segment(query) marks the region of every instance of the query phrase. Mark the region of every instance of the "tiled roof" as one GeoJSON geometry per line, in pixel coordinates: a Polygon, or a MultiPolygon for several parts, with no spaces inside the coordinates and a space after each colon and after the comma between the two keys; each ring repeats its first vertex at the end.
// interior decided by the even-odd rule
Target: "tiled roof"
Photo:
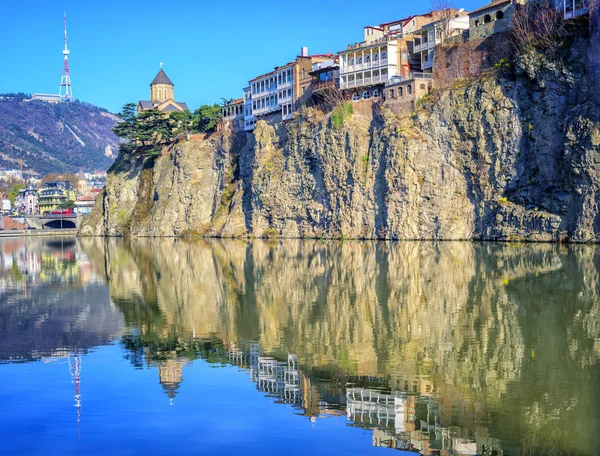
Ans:
{"type": "Polygon", "coordinates": [[[175,86],[174,85],[163,70],[162,68],[161,68],[151,83],[151,85],[160,84],[167,84],[173,86],[175,86]]]}
{"type": "Polygon", "coordinates": [[[488,9],[496,8],[500,6],[502,6],[508,3],[512,3],[514,1],[512,0],[504,0],[506,1],[502,1],[494,2],[480,8],[469,13],[468,12],[469,16],[479,13],[488,9]]]}
{"type": "Polygon", "coordinates": [[[154,108],[154,104],[151,101],[141,100],[140,99],[139,104],[142,109],[152,109],[154,108]]]}

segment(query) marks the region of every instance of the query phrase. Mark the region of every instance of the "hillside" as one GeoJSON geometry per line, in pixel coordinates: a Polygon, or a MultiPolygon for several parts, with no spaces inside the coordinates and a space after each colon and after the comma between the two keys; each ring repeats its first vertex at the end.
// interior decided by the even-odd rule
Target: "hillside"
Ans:
{"type": "Polygon", "coordinates": [[[117,154],[119,139],[110,131],[118,118],[105,110],[89,104],[75,101],[67,104],[52,104],[39,101],[25,101],[25,96],[0,96],[0,167],[5,169],[18,168],[20,158],[23,158],[23,171],[29,170],[42,175],[51,172],[75,172],[80,169],[91,170],[107,169],[112,163],[117,154]]]}

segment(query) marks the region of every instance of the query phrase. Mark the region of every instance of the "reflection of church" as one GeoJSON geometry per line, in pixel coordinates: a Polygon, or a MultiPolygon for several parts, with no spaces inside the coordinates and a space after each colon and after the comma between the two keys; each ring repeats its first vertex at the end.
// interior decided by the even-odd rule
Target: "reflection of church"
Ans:
{"type": "MultiPolygon", "coordinates": [[[[164,392],[169,398],[170,403],[172,404],[174,399],[177,394],[183,379],[183,371],[182,373],[183,366],[189,362],[189,360],[185,358],[174,358],[161,361],[148,361],[148,367],[158,367],[159,373],[159,380],[164,392]]],[[[174,352],[172,356],[177,356],[174,352]]]]}

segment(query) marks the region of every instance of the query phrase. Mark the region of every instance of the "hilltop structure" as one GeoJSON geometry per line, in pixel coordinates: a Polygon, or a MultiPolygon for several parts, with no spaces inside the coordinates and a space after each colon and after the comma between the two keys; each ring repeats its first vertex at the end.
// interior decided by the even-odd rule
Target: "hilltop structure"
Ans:
{"type": "Polygon", "coordinates": [[[185,102],[179,102],[175,101],[174,90],[174,84],[166,74],[162,68],[162,62],[161,64],[161,68],[153,80],[150,85],[150,101],[140,100],[138,104],[138,114],[143,111],[152,109],[156,109],[164,113],[188,111],[190,110],[185,102]]]}

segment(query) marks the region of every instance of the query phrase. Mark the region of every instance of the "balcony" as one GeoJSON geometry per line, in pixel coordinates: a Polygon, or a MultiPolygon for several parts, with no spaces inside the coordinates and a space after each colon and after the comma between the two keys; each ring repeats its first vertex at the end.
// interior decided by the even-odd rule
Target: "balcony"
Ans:
{"type": "Polygon", "coordinates": [[[270,114],[270,113],[280,111],[280,107],[277,105],[272,105],[261,108],[253,109],[252,114],[255,117],[270,114]]]}
{"type": "Polygon", "coordinates": [[[387,75],[379,75],[377,76],[367,77],[350,81],[340,81],[340,85],[341,89],[346,89],[360,87],[385,83],[388,81],[387,75]]]}
{"type": "Polygon", "coordinates": [[[279,83],[277,86],[278,89],[283,89],[292,87],[292,80],[284,82],[283,83],[279,83]]]}
{"type": "Polygon", "coordinates": [[[333,80],[327,80],[323,81],[313,81],[312,84],[312,90],[315,92],[325,89],[330,88],[339,88],[339,81],[333,80]]]}
{"type": "Polygon", "coordinates": [[[428,69],[432,68],[433,64],[433,58],[428,59],[430,60],[424,61],[422,63],[422,69],[428,69]]]}
{"type": "Polygon", "coordinates": [[[292,103],[292,97],[291,95],[289,96],[280,96],[278,99],[278,104],[281,105],[292,103]]]}

